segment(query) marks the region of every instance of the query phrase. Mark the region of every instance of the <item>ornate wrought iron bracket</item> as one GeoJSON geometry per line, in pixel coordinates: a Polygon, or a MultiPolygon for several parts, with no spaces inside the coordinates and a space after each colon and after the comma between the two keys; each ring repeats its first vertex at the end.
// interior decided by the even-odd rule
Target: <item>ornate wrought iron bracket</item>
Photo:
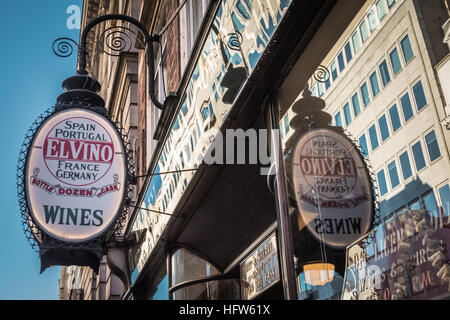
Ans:
{"type": "MultiPolygon", "coordinates": [[[[156,96],[154,86],[155,86],[154,77],[155,70],[154,65],[154,61],[153,42],[160,42],[160,36],[151,36],[142,23],[132,17],[120,14],[108,14],[96,18],[86,25],[82,32],[79,45],[74,40],[67,38],[60,38],[54,41],[53,46],[54,53],[60,57],[67,57],[72,54],[73,48],[70,42],[74,43],[78,48],[78,66],[77,75],[84,76],[88,76],[87,65],[87,41],[89,32],[96,26],[101,23],[110,20],[115,20],[128,22],[138,28],[142,34],[144,39],[144,43],[146,47],[146,60],[148,76],[149,95],[151,100],[156,107],[161,110],[165,107],[164,103],[159,102],[156,96]]],[[[107,28],[103,33],[100,38],[103,44],[100,48],[103,52],[109,55],[118,56],[113,52],[123,52],[131,49],[131,40],[130,35],[133,34],[139,42],[137,34],[129,28],[121,26],[114,26],[116,27],[107,28]]]]}

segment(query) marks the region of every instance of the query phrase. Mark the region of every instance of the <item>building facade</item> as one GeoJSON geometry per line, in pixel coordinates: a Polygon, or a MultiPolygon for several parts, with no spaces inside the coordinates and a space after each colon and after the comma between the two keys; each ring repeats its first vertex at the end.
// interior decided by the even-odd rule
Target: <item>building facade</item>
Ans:
{"type": "MultiPolygon", "coordinates": [[[[391,0],[302,1],[288,0],[115,1],[85,0],[83,11],[83,26],[97,16],[109,13],[124,13],[141,21],[159,40],[155,48],[155,93],[165,107],[162,111],[153,105],[149,96],[144,47],[137,37],[130,52],[112,57],[95,49],[103,31],[99,27],[89,40],[90,72],[102,85],[102,93],[110,115],[128,131],[135,155],[136,189],[123,237],[133,243],[118,255],[108,253],[102,261],[99,273],[84,267],[62,267],[60,284],[60,298],[111,299],[346,299],[383,298],[387,299],[448,298],[445,290],[450,282],[447,253],[450,238],[446,230],[450,213],[448,109],[447,105],[448,27],[449,12],[445,1],[391,0]],[[330,127],[343,128],[359,147],[370,168],[377,191],[377,222],[362,246],[359,242],[340,249],[329,247],[309,233],[297,209],[291,178],[290,151],[302,133],[289,125],[296,114],[291,107],[305,96],[305,88],[326,103],[325,110],[331,117],[330,127]],[[424,257],[411,274],[398,281],[391,265],[406,239],[412,249],[410,254],[424,257]],[[432,226],[424,241],[418,229],[406,238],[404,217],[415,214],[426,211],[426,219],[432,226]],[[361,287],[353,274],[358,262],[358,270],[378,270],[378,282],[370,288],[361,287]],[[281,158],[277,159],[275,128],[281,132],[281,158]],[[428,260],[424,249],[443,254],[440,260],[428,260]],[[427,239],[438,240],[441,249],[428,247],[427,239]],[[321,78],[314,74],[325,67],[321,78]],[[238,141],[246,141],[241,149],[238,141]]],[[[113,25],[101,26],[105,31],[113,25]]]]}

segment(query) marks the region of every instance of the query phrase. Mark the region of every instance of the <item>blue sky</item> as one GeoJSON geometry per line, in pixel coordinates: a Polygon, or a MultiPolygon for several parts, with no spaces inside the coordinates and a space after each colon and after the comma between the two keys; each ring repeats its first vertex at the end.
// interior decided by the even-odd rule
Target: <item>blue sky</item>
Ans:
{"type": "Polygon", "coordinates": [[[60,37],[69,37],[79,42],[79,29],[70,30],[65,23],[70,16],[65,10],[71,5],[82,7],[82,0],[24,0],[22,1],[1,1],[0,31],[2,43],[0,53],[0,64],[2,75],[0,79],[1,115],[2,156],[0,157],[2,220],[0,238],[0,299],[58,299],[58,291],[59,267],[53,267],[40,274],[40,263],[38,255],[28,243],[22,229],[16,191],[16,170],[19,153],[25,134],[36,117],[55,103],[57,96],[63,92],[61,87],[62,81],[76,72],[76,55],[63,59],[53,54],[51,47],[54,40],[60,37]]]}

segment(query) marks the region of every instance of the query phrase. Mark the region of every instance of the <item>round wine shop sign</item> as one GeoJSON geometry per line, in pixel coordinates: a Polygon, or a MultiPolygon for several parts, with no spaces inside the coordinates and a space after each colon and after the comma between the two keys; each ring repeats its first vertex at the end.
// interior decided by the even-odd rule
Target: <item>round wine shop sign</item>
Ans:
{"type": "Polygon", "coordinates": [[[120,135],[110,121],[99,114],[85,109],[75,108],[55,113],[44,122],[36,133],[28,153],[25,184],[28,209],[34,222],[48,235],[60,240],[70,242],[81,242],[93,239],[101,235],[113,225],[122,207],[122,203],[125,193],[125,183],[127,176],[125,151],[120,135]]]}

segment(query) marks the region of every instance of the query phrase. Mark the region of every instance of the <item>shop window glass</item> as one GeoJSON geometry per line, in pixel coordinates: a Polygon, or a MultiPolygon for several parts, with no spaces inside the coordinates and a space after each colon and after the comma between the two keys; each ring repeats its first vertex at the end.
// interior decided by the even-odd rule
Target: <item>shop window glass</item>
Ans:
{"type": "Polygon", "coordinates": [[[368,154],[368,150],[366,138],[365,134],[363,134],[359,139],[359,143],[361,147],[361,150],[363,157],[367,157],[369,153],[368,154]]]}
{"type": "Polygon", "coordinates": [[[392,161],[392,162],[388,164],[388,170],[391,183],[391,187],[394,188],[399,185],[399,179],[396,165],[395,161],[392,161]]]}
{"type": "Polygon", "coordinates": [[[382,137],[382,141],[385,141],[390,135],[386,118],[386,116],[384,115],[380,117],[378,121],[380,129],[381,137],[382,137]]]}
{"type": "Polygon", "coordinates": [[[370,96],[367,84],[364,82],[360,89],[361,91],[362,100],[365,107],[366,106],[370,103],[370,96]]]}
{"type": "Polygon", "coordinates": [[[413,117],[413,113],[411,103],[409,96],[409,93],[407,93],[401,97],[401,103],[404,119],[405,123],[406,122],[413,117]]]}
{"type": "Polygon", "coordinates": [[[440,188],[439,189],[439,193],[442,205],[442,209],[445,217],[450,215],[450,188],[448,184],[446,184],[446,185],[440,188]]]}
{"type": "Polygon", "coordinates": [[[338,72],[336,67],[336,63],[334,60],[330,67],[331,71],[332,78],[333,82],[338,76],[338,72]]]}
{"type": "Polygon", "coordinates": [[[384,0],[379,0],[376,4],[376,6],[378,14],[379,20],[381,20],[385,17],[386,13],[386,8],[384,2],[384,0]]]}
{"type": "Polygon", "coordinates": [[[426,166],[426,165],[422,149],[420,141],[419,141],[413,145],[412,148],[415,164],[417,171],[419,171],[426,166]]]}
{"type": "MultiPolygon", "coordinates": [[[[209,263],[184,248],[181,248],[174,252],[171,258],[172,270],[172,286],[183,282],[220,274],[220,272],[209,263]]],[[[196,285],[189,286],[174,292],[174,300],[185,299],[193,300],[198,299],[207,299],[206,292],[207,294],[207,282],[196,285]]]]}
{"type": "Polygon", "coordinates": [[[370,80],[373,97],[376,97],[380,91],[380,89],[377,76],[376,73],[376,71],[374,71],[370,76],[370,80]]]}
{"type": "Polygon", "coordinates": [[[393,132],[397,131],[401,126],[401,123],[396,104],[395,104],[389,109],[389,113],[393,132]]]}
{"type": "Polygon", "coordinates": [[[352,35],[352,41],[353,47],[355,54],[358,52],[361,47],[361,41],[359,36],[359,32],[358,31],[354,31],[356,32],[352,35]]]}
{"type": "Polygon", "coordinates": [[[351,61],[352,57],[351,46],[350,47],[350,42],[347,42],[344,48],[345,50],[345,52],[347,63],[351,61]]]}
{"type": "Polygon", "coordinates": [[[401,168],[402,170],[403,179],[405,180],[412,176],[412,171],[409,159],[408,152],[406,151],[399,156],[401,168]]]}
{"type": "Polygon", "coordinates": [[[441,156],[441,155],[434,130],[433,130],[425,136],[425,138],[430,159],[431,162],[435,160],[441,156]]]}
{"type": "Polygon", "coordinates": [[[401,71],[402,67],[398,53],[397,48],[394,48],[389,55],[391,64],[394,74],[395,75],[396,75],[401,71]]]}
{"type": "Polygon", "coordinates": [[[339,71],[342,72],[344,70],[345,66],[345,64],[342,51],[338,54],[338,59],[339,71]]]}
{"type": "Polygon", "coordinates": [[[324,269],[317,272],[311,275],[309,270],[300,273],[297,278],[298,298],[300,300],[340,300],[344,279],[340,274],[333,270],[328,270],[324,269]],[[331,281],[322,285],[314,283],[322,280],[323,279],[332,279],[331,281]]]}
{"type": "Polygon", "coordinates": [[[377,173],[377,178],[380,194],[382,196],[388,192],[388,190],[385,177],[384,168],[377,173]]]}
{"type": "Polygon", "coordinates": [[[359,93],[355,93],[352,97],[352,104],[355,117],[361,112],[361,110],[358,94],[359,93]]]}
{"type": "Polygon", "coordinates": [[[390,8],[395,4],[396,0],[387,0],[388,6],[390,8]]]}
{"type": "Polygon", "coordinates": [[[414,56],[414,52],[413,54],[412,48],[409,37],[407,34],[401,41],[400,43],[401,45],[403,54],[405,61],[406,65],[414,56]]]}
{"type": "Polygon", "coordinates": [[[340,126],[343,127],[342,122],[342,118],[340,112],[338,112],[335,116],[335,124],[336,126],[340,126]]]}
{"type": "Polygon", "coordinates": [[[352,121],[351,111],[350,110],[349,103],[347,102],[344,106],[343,108],[345,119],[346,126],[348,126],[352,121]]]}
{"type": "Polygon", "coordinates": [[[379,145],[376,129],[376,127],[374,123],[369,129],[369,134],[371,145],[371,149],[372,151],[378,147],[379,145]]]}
{"type": "Polygon", "coordinates": [[[388,68],[386,61],[387,60],[383,60],[379,67],[380,72],[383,85],[384,86],[386,86],[390,81],[391,80],[388,68]]]}
{"type": "Polygon", "coordinates": [[[370,32],[373,32],[378,26],[378,20],[375,12],[373,8],[368,14],[367,17],[368,17],[370,32]]]}
{"type": "Polygon", "coordinates": [[[420,82],[419,80],[413,87],[413,91],[417,107],[418,111],[419,111],[427,105],[427,103],[421,80],[420,82]]]}

